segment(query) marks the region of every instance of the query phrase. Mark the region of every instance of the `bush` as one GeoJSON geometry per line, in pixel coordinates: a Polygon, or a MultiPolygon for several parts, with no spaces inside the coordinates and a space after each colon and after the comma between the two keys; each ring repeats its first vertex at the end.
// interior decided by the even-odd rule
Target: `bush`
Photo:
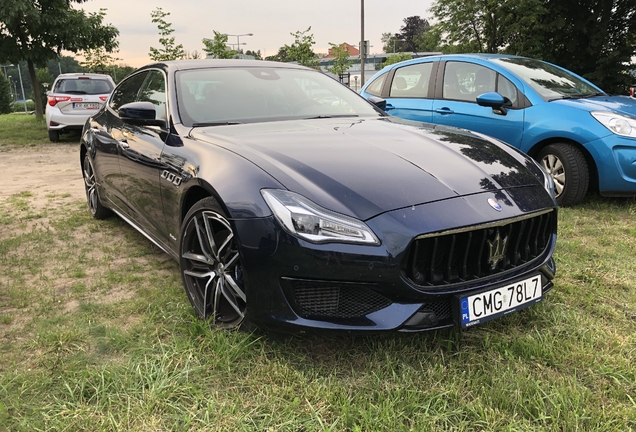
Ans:
{"type": "MultiPolygon", "coordinates": [[[[12,112],[23,112],[24,110],[24,102],[16,101],[11,104],[12,112]]],[[[30,99],[26,101],[26,105],[27,111],[34,111],[35,109],[35,105],[34,101],[30,99]]]]}

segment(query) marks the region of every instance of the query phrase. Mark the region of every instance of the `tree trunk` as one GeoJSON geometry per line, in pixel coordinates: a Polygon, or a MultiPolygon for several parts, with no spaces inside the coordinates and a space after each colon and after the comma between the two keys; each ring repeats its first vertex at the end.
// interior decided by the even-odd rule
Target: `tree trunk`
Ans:
{"type": "Polygon", "coordinates": [[[43,120],[43,110],[42,97],[40,91],[40,86],[37,80],[36,72],[35,67],[33,61],[29,59],[27,62],[30,79],[32,88],[34,95],[36,118],[38,120],[43,120]]]}

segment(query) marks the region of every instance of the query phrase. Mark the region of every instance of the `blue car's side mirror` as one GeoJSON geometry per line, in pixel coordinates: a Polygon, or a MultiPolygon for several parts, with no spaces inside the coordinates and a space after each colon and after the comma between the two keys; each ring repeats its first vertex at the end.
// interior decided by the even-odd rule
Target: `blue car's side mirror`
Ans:
{"type": "Polygon", "coordinates": [[[488,92],[478,96],[476,99],[478,106],[491,107],[496,114],[505,115],[507,114],[506,106],[510,104],[509,100],[500,94],[496,92],[488,92]]]}

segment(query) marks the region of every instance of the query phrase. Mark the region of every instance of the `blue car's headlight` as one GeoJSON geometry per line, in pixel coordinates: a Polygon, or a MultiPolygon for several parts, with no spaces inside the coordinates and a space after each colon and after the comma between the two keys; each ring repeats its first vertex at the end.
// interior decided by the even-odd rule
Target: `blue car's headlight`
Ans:
{"type": "Polygon", "coordinates": [[[367,225],[362,221],[340,214],[325,209],[298,194],[284,190],[276,189],[262,189],[261,193],[267,204],[283,227],[291,234],[297,236],[314,243],[340,242],[373,245],[380,245],[379,240],[367,225]]]}
{"type": "Polygon", "coordinates": [[[606,111],[594,111],[589,113],[599,122],[613,133],[623,136],[636,138],[636,119],[606,111]]]}

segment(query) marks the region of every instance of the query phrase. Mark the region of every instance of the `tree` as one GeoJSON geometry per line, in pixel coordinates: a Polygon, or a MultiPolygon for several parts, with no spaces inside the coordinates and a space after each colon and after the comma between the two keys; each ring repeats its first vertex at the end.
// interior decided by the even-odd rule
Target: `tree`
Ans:
{"type": "Polygon", "coordinates": [[[387,33],[382,33],[383,50],[387,53],[392,52],[415,52],[419,50],[419,40],[428,32],[430,25],[428,21],[418,16],[412,16],[403,19],[404,25],[400,28],[400,32],[395,34],[387,33]]]}
{"type": "Polygon", "coordinates": [[[256,51],[247,50],[244,54],[249,55],[253,56],[256,60],[263,60],[260,50],[256,51]]]}
{"type": "MultiPolygon", "coordinates": [[[[0,57],[12,63],[26,61],[30,80],[34,85],[35,97],[38,102],[42,100],[36,74],[36,66],[45,66],[48,60],[56,58],[62,50],[74,52],[103,46],[108,52],[118,47],[117,37],[120,32],[113,26],[103,24],[106,9],[102,9],[97,13],[88,13],[73,8],[73,4],[81,4],[86,0],[45,0],[33,1],[21,0],[19,1],[1,1],[0,6],[0,57]]],[[[36,117],[41,120],[43,116],[42,104],[36,102],[36,117]]]]}
{"type": "Polygon", "coordinates": [[[330,42],[329,44],[331,47],[331,53],[333,56],[333,64],[328,70],[335,75],[339,76],[349,69],[349,67],[354,63],[349,59],[350,55],[344,44],[338,45],[334,44],[330,42]]]}
{"type": "Polygon", "coordinates": [[[198,59],[202,58],[202,54],[199,51],[195,50],[191,52],[186,50],[184,53],[183,59],[198,59]]]}
{"type": "Polygon", "coordinates": [[[214,39],[203,39],[202,41],[204,45],[203,51],[209,56],[213,58],[220,59],[229,59],[233,58],[238,53],[234,50],[228,49],[227,44],[228,36],[213,30],[214,39]]]}
{"type": "MultiPolygon", "coordinates": [[[[50,89],[53,82],[53,77],[49,72],[47,68],[41,68],[36,71],[36,76],[40,94],[43,95],[41,103],[43,109],[45,108],[47,100],[45,96],[46,88],[50,89]],[[45,83],[48,86],[44,86],[45,83]]],[[[35,96],[35,87],[31,94],[34,102],[38,100],[35,96]]]]}
{"type": "Polygon", "coordinates": [[[10,85],[9,80],[0,72],[0,114],[6,114],[11,113],[12,109],[11,107],[12,99],[10,85]]]}
{"type": "Polygon", "coordinates": [[[440,32],[441,48],[442,52],[485,52],[492,53],[503,52],[536,58],[557,64],[587,78],[608,92],[623,93],[629,82],[628,71],[632,56],[636,55],[636,0],[574,0],[566,2],[557,0],[436,0],[430,10],[438,22],[436,26],[440,32]]]}
{"type": "Polygon", "coordinates": [[[153,11],[151,12],[152,22],[157,24],[160,36],[159,41],[162,46],[163,47],[158,49],[150,46],[149,58],[154,61],[166,61],[184,58],[185,54],[182,44],[175,45],[175,36],[170,36],[174,31],[171,24],[163,19],[171,14],[168,12],[164,12],[159,6],[153,11]]]}
{"type": "Polygon", "coordinates": [[[121,59],[115,58],[102,47],[89,50],[86,50],[81,53],[85,60],[79,64],[89,71],[101,73],[105,70],[110,69],[115,66],[115,61],[121,59]]]}
{"type": "Polygon", "coordinates": [[[397,63],[403,61],[412,59],[412,55],[408,53],[395,53],[395,54],[387,56],[386,60],[385,61],[382,65],[382,67],[397,63]]]}
{"type": "Polygon", "coordinates": [[[272,56],[269,56],[264,59],[270,61],[287,62],[291,61],[289,58],[288,48],[286,44],[285,46],[279,48],[279,49],[278,53],[272,56]]]}
{"type": "Polygon", "coordinates": [[[290,33],[295,39],[294,43],[290,46],[285,44],[285,47],[288,57],[287,61],[295,61],[304,66],[315,68],[318,66],[317,56],[313,51],[312,46],[315,45],[313,34],[306,34],[311,30],[310,26],[306,31],[298,31],[294,33],[290,33]]]}

